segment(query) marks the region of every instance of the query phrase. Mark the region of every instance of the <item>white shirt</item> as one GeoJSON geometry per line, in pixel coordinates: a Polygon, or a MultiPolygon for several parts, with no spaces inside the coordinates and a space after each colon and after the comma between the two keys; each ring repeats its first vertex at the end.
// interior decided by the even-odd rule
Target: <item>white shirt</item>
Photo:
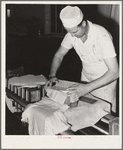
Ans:
{"type": "Polygon", "coordinates": [[[64,38],[61,44],[61,46],[62,46],[68,49],[74,48],[77,53],[79,56],[82,62],[83,68],[81,78],[81,80],[86,81],[92,81],[98,78],[104,74],[108,69],[105,63],[104,64],[104,59],[109,58],[115,57],[116,55],[115,50],[110,33],[103,27],[99,25],[94,24],[89,21],[88,20],[89,28],[88,37],[86,41],[83,43],[80,38],[74,37],[72,37],[70,33],[67,33],[64,38]]]}

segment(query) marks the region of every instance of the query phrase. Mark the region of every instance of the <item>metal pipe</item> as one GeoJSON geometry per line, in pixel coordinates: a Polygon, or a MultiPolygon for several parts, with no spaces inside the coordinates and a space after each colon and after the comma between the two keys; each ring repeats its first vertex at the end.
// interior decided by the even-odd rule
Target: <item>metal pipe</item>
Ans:
{"type": "Polygon", "coordinates": [[[26,107],[27,104],[30,104],[23,99],[12,92],[10,90],[6,89],[6,94],[7,96],[15,101],[23,107],[26,107]]]}

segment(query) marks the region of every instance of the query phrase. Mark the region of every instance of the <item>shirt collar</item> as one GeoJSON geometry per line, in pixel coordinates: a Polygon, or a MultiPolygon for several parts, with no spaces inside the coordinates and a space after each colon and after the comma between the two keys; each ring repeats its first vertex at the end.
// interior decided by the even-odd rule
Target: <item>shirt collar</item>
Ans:
{"type": "Polygon", "coordinates": [[[91,30],[92,32],[92,22],[91,22],[87,20],[89,28],[87,35],[89,37],[91,37],[92,34],[91,30]]]}

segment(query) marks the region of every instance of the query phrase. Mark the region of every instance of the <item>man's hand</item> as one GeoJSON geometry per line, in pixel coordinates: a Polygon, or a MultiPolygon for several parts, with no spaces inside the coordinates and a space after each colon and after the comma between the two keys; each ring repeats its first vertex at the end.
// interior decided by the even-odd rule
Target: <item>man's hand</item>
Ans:
{"type": "Polygon", "coordinates": [[[58,83],[59,81],[57,77],[53,77],[49,79],[45,85],[45,89],[48,89],[46,88],[51,87],[55,85],[57,81],[58,83]]]}
{"type": "Polygon", "coordinates": [[[88,85],[89,84],[85,84],[79,83],[77,84],[75,84],[68,88],[67,90],[68,92],[67,91],[68,96],[73,97],[74,94],[74,97],[75,99],[75,95],[77,97],[79,97],[83,96],[87,94],[91,91],[88,85]]]}

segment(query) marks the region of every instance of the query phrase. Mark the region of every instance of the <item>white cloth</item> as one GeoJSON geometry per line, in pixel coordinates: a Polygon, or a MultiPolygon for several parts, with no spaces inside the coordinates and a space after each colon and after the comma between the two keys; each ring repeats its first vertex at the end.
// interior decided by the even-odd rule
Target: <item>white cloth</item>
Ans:
{"type": "Polygon", "coordinates": [[[68,96],[67,92],[69,91],[65,90],[62,90],[58,89],[60,90],[57,89],[58,87],[54,86],[54,88],[56,87],[56,89],[49,88],[47,88],[46,92],[48,97],[54,101],[61,104],[65,104],[69,106],[70,106],[70,103],[73,103],[79,100],[79,98],[76,98],[76,99],[71,96],[68,96]]]}
{"type": "MultiPolygon", "coordinates": [[[[61,45],[62,46],[68,49],[70,49],[73,47],[79,56],[82,62],[83,69],[82,70],[81,76],[81,80],[84,81],[90,82],[100,77],[107,72],[108,69],[105,63],[104,64],[104,59],[108,58],[112,58],[116,56],[115,48],[114,47],[111,36],[106,29],[98,25],[94,24],[93,24],[89,21],[88,20],[89,28],[88,37],[84,44],[81,40],[81,39],[74,37],[72,37],[70,33],[67,33],[62,42],[61,45]]],[[[107,86],[104,87],[104,88],[100,88],[98,93],[98,90],[94,91],[93,94],[97,94],[94,96],[99,96],[100,98],[104,98],[104,96],[103,95],[105,95],[105,99],[112,102],[113,108],[112,106],[114,113],[116,110],[116,93],[115,89],[116,85],[116,81],[107,86]],[[106,89],[107,91],[105,94],[103,94],[104,92],[105,90],[103,89],[106,89]],[[108,92],[108,90],[109,90],[111,91],[108,92]]]]}
{"type": "Polygon", "coordinates": [[[76,26],[81,22],[83,18],[83,14],[81,10],[76,6],[67,6],[61,10],[60,14],[60,18],[64,26],[64,27],[71,28],[76,26]]]}
{"type": "Polygon", "coordinates": [[[44,97],[41,101],[37,102],[36,103],[27,105],[27,106],[23,113],[22,112],[22,117],[21,121],[23,122],[27,122],[29,125],[28,130],[30,135],[54,135],[62,132],[66,130],[71,126],[67,124],[67,119],[64,115],[63,113],[68,109],[68,106],[66,105],[61,105],[58,103],[57,103],[46,97],[44,97]]]}
{"type": "Polygon", "coordinates": [[[49,88],[45,91],[47,92],[47,96],[54,101],[55,101],[61,104],[64,104],[65,102],[68,98],[67,94],[64,92],[57,90],[49,88]]]}
{"type": "MultiPolygon", "coordinates": [[[[97,122],[104,116],[110,112],[110,104],[106,102],[99,100],[91,104],[92,103],[89,103],[85,102],[86,98],[82,98],[85,100],[83,101],[79,101],[78,106],[71,109],[71,108],[65,111],[65,113],[64,113],[68,120],[68,123],[72,125],[71,128],[71,130],[76,131],[83,128],[87,127],[92,126],[97,122]]],[[[86,96],[89,97],[90,97],[90,95],[86,96]]]]}
{"type": "MultiPolygon", "coordinates": [[[[71,130],[76,131],[82,128],[83,128],[94,125],[96,123],[104,116],[109,113],[110,113],[110,104],[104,101],[98,99],[89,94],[85,96],[87,97],[82,97],[80,101],[78,102],[78,106],[73,108],[71,108],[68,106],[63,104],[57,103],[57,102],[50,99],[50,98],[45,97],[39,102],[35,102],[37,103],[27,105],[27,106],[22,115],[22,121],[24,122],[28,122],[29,126],[28,128],[30,136],[31,135],[53,135],[64,132],[65,131],[69,128],[71,128],[71,130]]],[[[75,82],[69,82],[61,80],[56,84],[56,86],[59,90],[59,88],[65,89],[67,88],[73,84],[75,84],[75,82]]],[[[56,101],[59,101],[59,99],[57,96],[58,100],[56,101]]]]}
{"type": "Polygon", "coordinates": [[[35,75],[37,76],[30,74],[25,75],[23,76],[10,78],[8,81],[8,85],[11,84],[12,86],[17,85],[15,86],[28,87],[36,87],[38,85],[44,85],[47,81],[47,79],[42,75],[35,75]]]}
{"type": "Polygon", "coordinates": [[[46,97],[44,99],[39,102],[32,104],[27,105],[26,109],[25,110],[22,114],[22,118],[21,120],[22,122],[26,122],[29,124],[28,129],[30,135],[54,135],[66,131],[68,128],[74,131],[87,127],[92,126],[96,123],[104,116],[110,112],[110,104],[107,103],[103,101],[99,100],[93,103],[91,103],[85,102],[86,97],[83,97],[84,101],[79,101],[78,106],[73,108],[71,108],[65,105],[61,105],[58,103],[57,103],[46,97]]]}

